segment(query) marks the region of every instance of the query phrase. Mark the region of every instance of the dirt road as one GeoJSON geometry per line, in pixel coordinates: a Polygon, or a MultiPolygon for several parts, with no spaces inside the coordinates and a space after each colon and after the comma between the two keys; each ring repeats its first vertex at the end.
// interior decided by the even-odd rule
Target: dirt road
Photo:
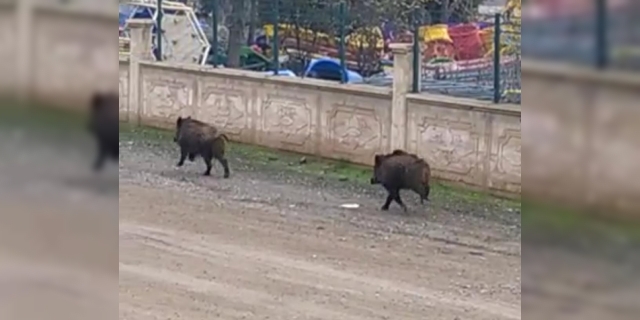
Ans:
{"type": "Polygon", "coordinates": [[[120,319],[140,320],[151,319],[433,319],[520,319],[520,248],[518,232],[500,223],[464,214],[460,217],[435,209],[422,209],[412,200],[413,214],[403,215],[398,209],[380,213],[381,199],[367,192],[358,192],[348,188],[332,188],[305,183],[303,177],[275,178],[273,174],[257,168],[247,159],[232,158],[232,179],[222,180],[219,173],[209,178],[200,176],[201,162],[191,163],[180,169],[175,168],[175,150],[132,141],[123,141],[120,166],[120,319]],[[339,203],[356,202],[362,206],[357,210],[340,209],[339,203]]]}

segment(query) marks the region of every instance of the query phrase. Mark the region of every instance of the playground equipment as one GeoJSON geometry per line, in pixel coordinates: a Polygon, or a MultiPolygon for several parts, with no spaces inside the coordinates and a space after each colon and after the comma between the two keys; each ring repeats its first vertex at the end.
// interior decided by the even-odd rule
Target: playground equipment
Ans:
{"type": "MultiPolygon", "coordinates": [[[[172,62],[206,64],[210,48],[208,40],[192,8],[180,2],[162,0],[163,17],[162,22],[162,60],[172,62]]],[[[157,0],[120,0],[119,9],[121,53],[126,54],[129,35],[128,19],[153,19],[154,23],[153,50],[156,50],[155,30],[157,26],[155,22],[157,18],[157,0]]]]}
{"type": "Polygon", "coordinates": [[[483,56],[483,49],[482,40],[480,37],[478,25],[470,23],[468,24],[462,24],[451,26],[448,29],[449,35],[453,41],[456,53],[456,60],[470,60],[477,59],[483,56]]]}
{"type": "Polygon", "coordinates": [[[450,61],[455,58],[455,49],[453,41],[449,35],[448,26],[444,24],[438,24],[430,26],[423,26],[419,28],[419,35],[425,43],[425,50],[423,50],[423,60],[430,61],[434,59],[450,61]]]}
{"type": "Polygon", "coordinates": [[[309,63],[302,77],[336,81],[341,81],[342,75],[346,73],[345,79],[347,83],[363,83],[364,79],[361,75],[354,71],[342,68],[338,60],[326,57],[314,59],[309,63]]]}
{"type": "MultiPolygon", "coordinates": [[[[509,0],[505,6],[502,14],[503,18],[503,22],[501,25],[501,44],[500,53],[505,56],[512,55],[520,55],[521,31],[521,0],[509,0]]],[[[495,28],[492,24],[491,26],[484,28],[481,32],[482,43],[486,53],[485,56],[489,57],[493,55],[494,47],[494,40],[495,28]]]]}
{"type": "MultiPolygon", "coordinates": [[[[284,50],[287,54],[293,57],[302,57],[314,59],[319,59],[327,57],[334,58],[339,58],[339,38],[328,34],[286,24],[279,24],[278,35],[279,33],[280,48],[284,50]]],[[[358,61],[363,59],[367,61],[378,61],[382,55],[384,48],[384,42],[382,32],[377,26],[373,28],[363,28],[355,30],[345,37],[345,55],[346,63],[350,69],[358,69],[358,61]]],[[[273,39],[274,33],[274,25],[270,24],[263,25],[264,35],[268,38],[273,39]]]]}

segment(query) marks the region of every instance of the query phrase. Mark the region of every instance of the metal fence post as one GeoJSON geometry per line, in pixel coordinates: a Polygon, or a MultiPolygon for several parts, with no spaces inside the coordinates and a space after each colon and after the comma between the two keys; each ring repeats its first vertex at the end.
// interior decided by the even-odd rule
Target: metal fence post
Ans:
{"type": "Polygon", "coordinates": [[[156,13],[156,58],[159,62],[163,60],[162,39],[162,34],[163,34],[162,30],[163,8],[162,4],[163,6],[162,0],[157,0],[156,13]]]}
{"type": "Polygon", "coordinates": [[[339,48],[339,54],[341,69],[341,83],[347,83],[346,63],[345,42],[346,7],[346,3],[342,0],[339,5],[339,35],[340,39],[339,48]]]}
{"type": "Polygon", "coordinates": [[[279,4],[280,0],[275,0],[273,8],[274,12],[273,19],[273,27],[274,25],[273,33],[274,31],[273,38],[273,56],[274,74],[277,75],[279,74],[280,65],[279,60],[279,8],[279,4]]]}
{"type": "Polygon", "coordinates": [[[418,17],[418,10],[416,9],[413,13],[413,25],[414,23],[413,32],[413,44],[412,71],[412,93],[420,93],[420,86],[419,88],[421,74],[420,65],[421,52],[420,51],[420,37],[419,35],[420,25],[418,17]]]}
{"type": "Polygon", "coordinates": [[[599,69],[603,69],[607,67],[609,63],[607,33],[607,15],[608,15],[607,11],[606,0],[596,0],[596,28],[595,33],[596,67],[599,69]]]}
{"type": "Polygon", "coordinates": [[[501,88],[501,66],[500,62],[501,58],[501,17],[500,13],[496,13],[494,21],[494,48],[493,63],[494,69],[493,100],[494,103],[500,103],[502,93],[501,88]]]}
{"type": "Polygon", "coordinates": [[[214,60],[214,68],[218,68],[218,11],[218,0],[212,0],[212,41],[211,47],[214,57],[213,62],[214,60]]]}

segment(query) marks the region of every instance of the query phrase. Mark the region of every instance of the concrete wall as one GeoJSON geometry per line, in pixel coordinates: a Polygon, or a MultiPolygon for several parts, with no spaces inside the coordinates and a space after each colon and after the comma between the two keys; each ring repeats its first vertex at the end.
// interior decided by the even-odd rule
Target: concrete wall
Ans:
{"type": "Polygon", "coordinates": [[[237,141],[357,163],[371,165],[375,154],[389,152],[396,148],[406,149],[423,157],[431,164],[436,178],[457,182],[504,195],[518,195],[521,189],[520,178],[521,167],[520,156],[520,106],[508,105],[496,106],[485,102],[431,95],[406,94],[411,82],[397,80],[411,80],[410,65],[401,62],[411,61],[410,49],[396,51],[396,62],[409,70],[399,71],[392,89],[361,85],[345,85],[320,80],[277,77],[246,71],[195,66],[178,66],[155,62],[139,61],[137,52],[146,52],[146,47],[135,44],[136,34],[141,36],[147,33],[134,31],[132,37],[132,61],[120,60],[120,101],[121,118],[134,123],[172,129],[178,116],[192,116],[216,125],[237,141]]]}
{"type": "Polygon", "coordinates": [[[101,6],[94,6],[90,0],[76,1],[69,5],[61,5],[59,1],[27,0],[14,1],[0,0],[0,94],[17,94],[55,103],[61,106],[75,106],[84,107],[90,93],[94,90],[115,89],[116,78],[117,40],[114,33],[118,24],[116,1],[103,2],[101,6]]]}
{"type": "Polygon", "coordinates": [[[526,133],[523,156],[527,164],[522,174],[527,185],[523,191],[526,196],[567,201],[579,206],[632,213],[637,216],[640,208],[640,78],[611,71],[602,72],[569,66],[523,60],[523,83],[526,87],[523,98],[523,129],[526,133]]]}
{"type": "Polygon", "coordinates": [[[510,105],[493,105],[471,99],[462,99],[419,94],[408,96],[406,138],[408,150],[428,160],[432,166],[436,176],[442,179],[459,182],[483,188],[495,193],[512,193],[519,194],[521,190],[520,174],[521,170],[521,113],[518,106],[510,105]]]}
{"type": "Polygon", "coordinates": [[[12,93],[15,89],[16,67],[16,59],[17,53],[15,49],[17,44],[17,37],[16,8],[15,4],[7,1],[0,1],[0,94],[12,93]]]}
{"type": "Polygon", "coordinates": [[[61,105],[83,107],[90,94],[96,90],[115,89],[116,70],[119,75],[120,113],[122,121],[172,128],[176,117],[190,115],[217,125],[239,141],[370,165],[375,154],[403,148],[424,156],[432,165],[437,177],[497,192],[520,193],[519,130],[520,113],[515,106],[496,106],[471,100],[408,94],[411,77],[411,52],[405,48],[395,49],[397,67],[393,89],[389,89],[331,83],[320,81],[279,78],[234,70],[215,70],[192,66],[172,66],[144,61],[150,49],[148,32],[141,30],[149,27],[148,22],[139,21],[137,31],[132,31],[131,60],[115,59],[117,55],[115,1],[113,14],[107,9],[91,10],[89,5],[65,7],[45,1],[29,0],[10,2],[0,0],[0,16],[0,37],[5,45],[0,46],[0,87],[61,105]]]}
{"type": "Polygon", "coordinates": [[[348,86],[320,81],[292,79],[283,77],[270,77],[252,72],[228,69],[216,70],[193,67],[179,67],[150,62],[140,62],[140,101],[137,110],[128,109],[129,118],[142,124],[173,129],[178,116],[192,116],[216,125],[237,141],[307,154],[313,154],[336,159],[344,159],[363,164],[371,164],[375,153],[388,151],[390,139],[390,117],[392,97],[389,89],[364,86],[348,86]]]}

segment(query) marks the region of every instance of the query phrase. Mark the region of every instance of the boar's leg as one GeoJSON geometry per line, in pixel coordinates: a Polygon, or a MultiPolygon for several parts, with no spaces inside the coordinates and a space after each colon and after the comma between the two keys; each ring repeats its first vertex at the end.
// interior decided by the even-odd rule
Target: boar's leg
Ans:
{"type": "Polygon", "coordinates": [[[110,154],[111,158],[116,161],[119,160],[119,147],[118,145],[114,145],[111,149],[110,154]]]}
{"type": "Polygon", "coordinates": [[[400,196],[400,195],[399,191],[394,194],[394,198],[393,200],[400,205],[405,213],[407,212],[407,208],[405,204],[403,202],[400,196]]]}
{"type": "Polygon", "coordinates": [[[224,170],[224,176],[222,176],[226,179],[230,177],[230,171],[227,158],[222,157],[217,157],[218,162],[221,164],[224,170]]]}
{"type": "Polygon", "coordinates": [[[105,160],[107,156],[107,151],[106,147],[103,143],[99,143],[98,145],[98,149],[96,158],[93,167],[94,171],[99,171],[103,168],[105,160]]]}
{"type": "Polygon", "coordinates": [[[428,185],[426,186],[425,187],[424,195],[423,197],[424,201],[430,201],[429,197],[430,191],[430,186],[428,185]]]}
{"type": "Polygon", "coordinates": [[[188,154],[187,150],[183,147],[181,147],[180,151],[181,153],[179,161],[177,165],[179,167],[183,166],[188,154]]]}
{"type": "Polygon", "coordinates": [[[394,197],[391,192],[389,192],[387,198],[385,202],[381,208],[381,210],[386,211],[388,210],[390,205],[394,198],[394,197]]]}
{"type": "Polygon", "coordinates": [[[206,170],[204,173],[205,176],[210,176],[212,168],[212,162],[213,156],[212,151],[210,148],[206,148],[202,151],[201,155],[203,159],[206,166],[206,170]]]}
{"type": "Polygon", "coordinates": [[[399,188],[390,186],[385,186],[385,188],[388,192],[388,195],[386,200],[384,204],[381,209],[384,211],[388,210],[392,201],[396,199],[399,195],[399,188]]]}
{"type": "Polygon", "coordinates": [[[212,165],[212,157],[210,156],[203,156],[203,159],[205,163],[206,167],[206,169],[204,173],[205,176],[209,176],[211,175],[212,165]]]}

